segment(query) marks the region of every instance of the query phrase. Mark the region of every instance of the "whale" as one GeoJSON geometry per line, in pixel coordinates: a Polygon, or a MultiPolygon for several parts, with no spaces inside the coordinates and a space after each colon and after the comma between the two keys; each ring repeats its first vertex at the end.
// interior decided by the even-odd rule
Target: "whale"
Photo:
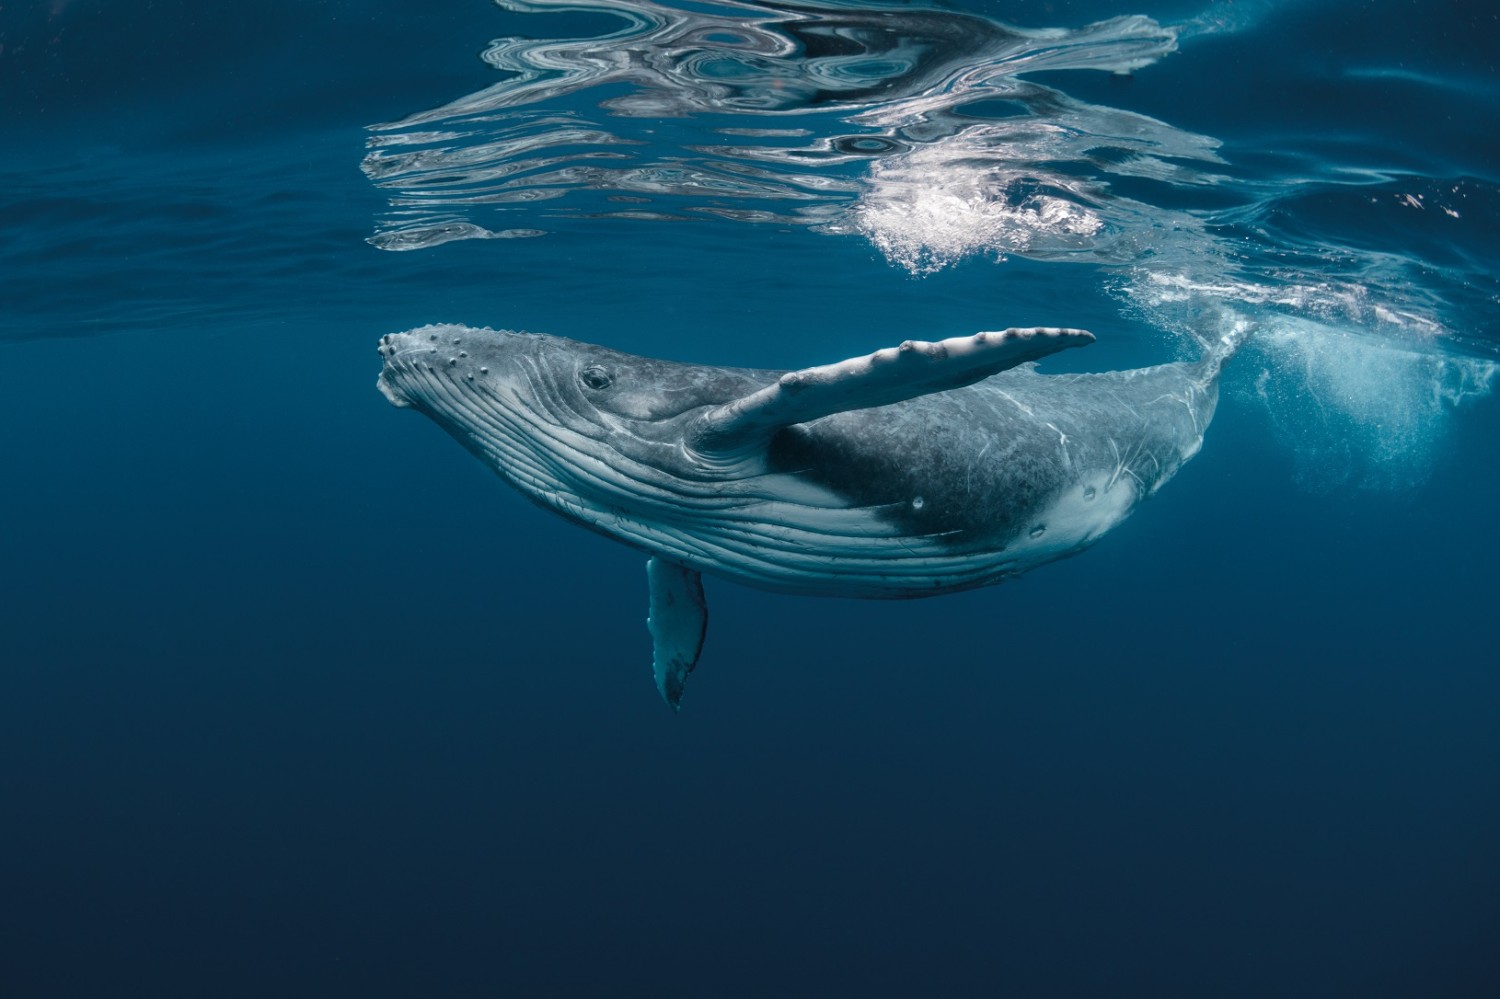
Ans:
{"type": "Polygon", "coordinates": [[[1095,340],[1087,330],[1048,327],[1014,328],[930,341],[910,340],[847,360],[790,371],[704,365],[644,357],[560,336],[444,324],[381,336],[378,388],[390,403],[424,413],[531,502],[646,554],[653,672],[660,695],[676,711],[701,653],[708,621],[702,574],[772,591],[794,594],[897,599],[925,597],[1003,582],[1042,564],[1078,554],[1116,526],[1198,452],[1216,407],[1221,366],[1239,344],[1231,335],[1197,359],[1102,373],[1042,373],[1037,361],[1095,340]]]}

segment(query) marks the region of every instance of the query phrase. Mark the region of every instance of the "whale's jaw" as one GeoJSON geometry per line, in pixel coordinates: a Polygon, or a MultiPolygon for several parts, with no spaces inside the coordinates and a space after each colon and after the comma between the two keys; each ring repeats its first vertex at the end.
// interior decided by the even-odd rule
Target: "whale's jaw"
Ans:
{"type": "Polygon", "coordinates": [[[416,331],[408,333],[385,334],[381,337],[377,349],[383,361],[382,368],[377,378],[376,388],[396,408],[411,408],[416,404],[416,400],[406,386],[415,368],[430,367],[430,363],[417,356],[419,352],[426,355],[428,343],[423,343],[418,347],[416,331]]]}
{"type": "Polygon", "coordinates": [[[377,388],[387,401],[398,408],[408,408],[412,407],[412,402],[405,394],[392,378],[387,376],[387,372],[383,369],[377,380],[377,388]]]}

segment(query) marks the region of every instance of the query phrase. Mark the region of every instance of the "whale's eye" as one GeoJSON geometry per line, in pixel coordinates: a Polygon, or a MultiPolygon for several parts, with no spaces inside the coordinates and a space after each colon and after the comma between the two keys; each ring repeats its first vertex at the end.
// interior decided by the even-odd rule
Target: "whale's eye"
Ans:
{"type": "Polygon", "coordinates": [[[584,385],[593,390],[602,390],[609,387],[612,382],[612,377],[604,367],[597,365],[592,365],[583,369],[579,376],[584,385]]]}

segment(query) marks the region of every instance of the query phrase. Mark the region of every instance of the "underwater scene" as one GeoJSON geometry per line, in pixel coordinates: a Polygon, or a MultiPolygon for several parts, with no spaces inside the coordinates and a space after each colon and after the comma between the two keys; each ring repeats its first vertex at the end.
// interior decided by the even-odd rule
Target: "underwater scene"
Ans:
{"type": "Polygon", "coordinates": [[[1500,13],[1479,3],[1384,0],[335,0],[241,4],[42,0],[0,8],[0,996],[548,996],[1485,997],[1500,995],[1500,518],[1500,13]]]}

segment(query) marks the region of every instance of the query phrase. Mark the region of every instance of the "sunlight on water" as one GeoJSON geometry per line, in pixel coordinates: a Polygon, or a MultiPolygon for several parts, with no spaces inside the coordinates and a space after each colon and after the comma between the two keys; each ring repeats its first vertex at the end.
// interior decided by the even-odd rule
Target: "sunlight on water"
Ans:
{"type": "Polygon", "coordinates": [[[591,38],[499,38],[483,54],[500,82],[451,103],[373,128],[363,169],[389,195],[390,209],[369,241],[386,250],[416,250],[456,240],[537,236],[590,218],[645,222],[710,216],[739,223],[800,226],[813,235],[865,239],[893,268],[929,276],[970,258],[1080,263],[1077,281],[1098,280],[1120,298],[1122,310],[1200,350],[1238,323],[1253,329],[1255,390],[1312,485],[1405,486],[1422,478],[1447,412],[1491,387],[1493,339],[1472,333],[1468,314],[1487,314],[1500,299],[1500,286],[1483,250],[1497,194],[1473,180],[1381,174],[1365,165],[1285,155],[1279,178],[1238,165],[1219,140],[1140,113],[1070,96],[1038,71],[1147,72],[1196,37],[1251,31],[1285,5],[1217,2],[1175,25],[1127,15],[1073,28],[1020,29],[975,14],[917,6],[839,2],[674,4],[634,0],[500,0],[515,14],[567,11],[609,16],[615,27],[591,38]]]}

